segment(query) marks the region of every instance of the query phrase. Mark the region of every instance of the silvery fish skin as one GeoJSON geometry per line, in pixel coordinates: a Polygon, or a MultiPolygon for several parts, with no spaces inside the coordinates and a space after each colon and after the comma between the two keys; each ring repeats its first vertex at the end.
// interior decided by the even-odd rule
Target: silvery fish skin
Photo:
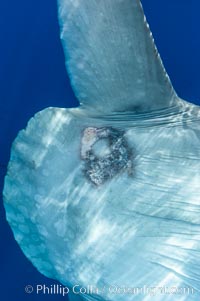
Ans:
{"type": "Polygon", "coordinates": [[[30,120],[26,129],[21,131],[13,144],[4,190],[4,201],[7,219],[14,233],[15,238],[25,254],[42,274],[59,281],[72,289],[75,285],[96,287],[95,293],[79,294],[70,293],[70,300],[113,300],[120,301],[139,300],[151,300],[154,292],[154,300],[198,300],[200,285],[200,193],[198,188],[200,180],[200,144],[199,107],[182,100],[176,95],[156,50],[139,1],[123,0],[80,1],[59,0],[59,11],[61,32],[66,58],[66,64],[74,90],[81,103],[80,107],[75,109],[48,108],[38,113],[30,120]],[[147,288],[160,288],[177,288],[176,294],[163,293],[160,289],[147,291],[147,288]],[[191,295],[181,292],[182,288],[188,289],[191,295]],[[140,293],[134,294],[134,288],[141,288],[140,293]]]}

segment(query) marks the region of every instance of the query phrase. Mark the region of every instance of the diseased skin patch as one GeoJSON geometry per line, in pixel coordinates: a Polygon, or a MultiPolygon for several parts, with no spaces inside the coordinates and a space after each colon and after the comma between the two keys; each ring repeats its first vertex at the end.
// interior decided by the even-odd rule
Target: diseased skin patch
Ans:
{"type": "Polygon", "coordinates": [[[133,174],[133,165],[132,161],[133,155],[132,150],[129,146],[127,140],[124,135],[125,133],[124,131],[115,129],[111,127],[99,128],[89,127],[84,130],[81,143],[81,157],[85,164],[84,167],[84,172],[87,179],[97,186],[98,186],[113,178],[118,174],[123,171],[127,170],[129,174],[133,174]]]}

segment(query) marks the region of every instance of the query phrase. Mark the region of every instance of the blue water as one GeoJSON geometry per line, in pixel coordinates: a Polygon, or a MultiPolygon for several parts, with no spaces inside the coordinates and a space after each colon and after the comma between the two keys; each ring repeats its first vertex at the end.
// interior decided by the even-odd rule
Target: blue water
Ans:
{"type": "MultiPolygon", "coordinates": [[[[0,188],[2,192],[4,177],[9,156],[11,144],[20,129],[25,127],[28,120],[38,111],[48,106],[67,107],[78,105],[71,88],[64,65],[64,57],[59,38],[59,30],[57,21],[56,0],[35,0],[30,1],[24,0],[18,1],[14,0],[6,1],[0,0],[0,7],[0,138],[0,188]]],[[[160,53],[177,93],[183,98],[200,104],[199,72],[200,68],[200,46],[199,31],[200,25],[199,14],[200,4],[198,0],[151,0],[143,0],[143,5],[160,53]]],[[[0,293],[2,301],[18,300],[22,301],[27,300],[63,300],[63,296],[27,295],[24,291],[25,285],[44,284],[48,285],[57,283],[44,277],[27,260],[14,240],[10,229],[5,220],[5,216],[1,199],[0,221],[1,241],[0,256],[1,278],[0,285],[1,289],[0,293]]]]}

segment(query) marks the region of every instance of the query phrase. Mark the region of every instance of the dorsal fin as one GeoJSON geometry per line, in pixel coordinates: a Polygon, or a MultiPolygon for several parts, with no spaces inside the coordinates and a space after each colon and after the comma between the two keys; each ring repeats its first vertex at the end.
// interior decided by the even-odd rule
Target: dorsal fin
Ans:
{"type": "Polygon", "coordinates": [[[141,4],[139,0],[58,0],[59,4],[59,17],[61,29],[61,38],[63,43],[67,68],[74,91],[81,105],[97,112],[109,114],[115,112],[142,112],[165,108],[175,104],[177,97],[164,68],[145,18],[141,4]]]}

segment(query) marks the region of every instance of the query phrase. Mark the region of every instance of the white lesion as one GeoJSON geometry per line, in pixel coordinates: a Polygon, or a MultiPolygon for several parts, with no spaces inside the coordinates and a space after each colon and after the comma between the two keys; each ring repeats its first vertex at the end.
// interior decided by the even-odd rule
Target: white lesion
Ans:
{"type": "Polygon", "coordinates": [[[98,139],[97,134],[97,128],[91,127],[89,127],[84,130],[82,139],[81,144],[81,155],[82,159],[86,159],[87,155],[87,152],[91,150],[92,148],[92,147],[97,140],[98,139]]]}
{"type": "Polygon", "coordinates": [[[133,166],[132,161],[132,151],[128,144],[125,136],[125,132],[109,127],[98,128],[94,127],[89,127],[84,130],[81,143],[81,159],[85,160],[85,165],[84,169],[85,175],[89,180],[97,186],[104,183],[109,180],[122,171],[127,170],[129,175],[131,175],[133,166]]]}

